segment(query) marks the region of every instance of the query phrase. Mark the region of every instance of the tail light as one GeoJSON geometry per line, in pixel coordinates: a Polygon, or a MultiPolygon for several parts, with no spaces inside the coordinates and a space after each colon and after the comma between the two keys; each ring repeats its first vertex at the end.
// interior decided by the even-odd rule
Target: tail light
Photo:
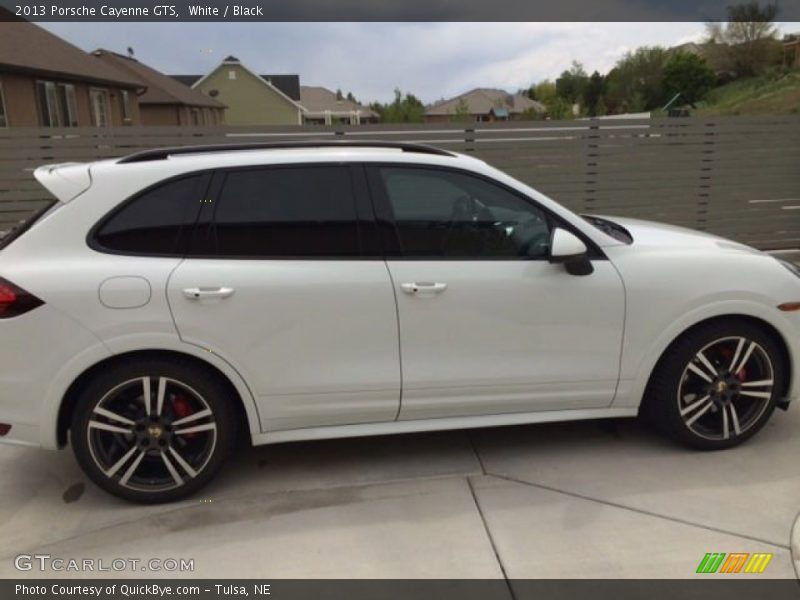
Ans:
{"type": "Polygon", "coordinates": [[[14,317],[25,313],[45,303],[35,296],[25,290],[0,277],[0,319],[4,319],[14,317]]]}

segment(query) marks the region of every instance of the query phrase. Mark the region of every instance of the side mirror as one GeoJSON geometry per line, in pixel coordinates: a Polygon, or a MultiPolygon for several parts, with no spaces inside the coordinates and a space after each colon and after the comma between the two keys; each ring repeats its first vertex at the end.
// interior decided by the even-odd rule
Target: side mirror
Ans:
{"type": "Polygon", "coordinates": [[[593,267],[588,257],[588,250],[585,244],[578,237],[566,230],[556,227],[551,234],[550,247],[550,255],[549,259],[551,263],[563,263],[568,273],[575,275],[587,275],[593,272],[593,267]]]}

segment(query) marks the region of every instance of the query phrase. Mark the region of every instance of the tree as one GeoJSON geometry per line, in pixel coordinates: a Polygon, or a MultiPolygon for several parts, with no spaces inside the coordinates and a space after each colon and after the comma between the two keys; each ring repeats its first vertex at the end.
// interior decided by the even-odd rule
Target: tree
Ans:
{"type": "Polygon", "coordinates": [[[597,107],[602,100],[605,93],[605,79],[598,71],[594,71],[590,77],[584,91],[584,103],[587,114],[592,117],[597,116],[598,112],[597,107]]]}
{"type": "Polygon", "coordinates": [[[650,110],[660,107],[663,96],[663,70],[668,58],[668,52],[663,47],[640,47],[636,51],[627,53],[605,77],[606,88],[605,103],[611,113],[634,112],[650,110]]]}
{"type": "Polygon", "coordinates": [[[564,71],[556,81],[556,89],[558,96],[571,104],[583,104],[585,91],[589,81],[589,79],[581,63],[573,61],[570,69],[564,71]]]}
{"type": "Polygon", "coordinates": [[[603,97],[600,97],[595,107],[595,116],[603,116],[609,114],[603,97]]]}
{"type": "Polygon", "coordinates": [[[720,62],[718,68],[738,78],[758,75],[770,64],[779,50],[779,45],[776,39],[777,29],[774,23],[778,13],[778,4],[767,4],[762,7],[756,0],[727,8],[728,23],[711,22],[706,27],[708,42],[721,45],[720,62]]]}
{"type": "Polygon", "coordinates": [[[392,103],[386,104],[375,102],[370,105],[371,109],[380,115],[382,121],[391,123],[410,122],[424,122],[425,107],[423,103],[411,93],[403,94],[400,89],[395,89],[395,97],[392,103]]]}
{"type": "Polygon", "coordinates": [[[545,114],[541,112],[534,107],[526,108],[519,116],[520,121],[528,121],[541,120],[545,118],[545,114]]]}
{"type": "Polygon", "coordinates": [[[554,101],[547,106],[547,114],[549,118],[556,120],[567,119],[571,119],[575,116],[572,109],[572,104],[560,97],[556,97],[554,101]]]}
{"type": "Polygon", "coordinates": [[[343,95],[341,89],[337,89],[336,93],[336,97],[337,101],[341,101],[343,99],[343,95]]]}
{"type": "Polygon", "coordinates": [[[462,97],[457,102],[454,109],[456,121],[465,122],[472,120],[472,116],[470,112],[469,106],[465,99],[462,97]]]}
{"type": "Polygon", "coordinates": [[[665,65],[663,75],[663,86],[664,90],[663,103],[668,102],[675,94],[680,93],[683,101],[693,104],[702,99],[715,84],[716,78],[714,71],[710,68],[704,59],[695,54],[680,51],[672,54],[665,65]]]}
{"type": "Polygon", "coordinates": [[[556,85],[551,81],[546,79],[536,84],[531,85],[528,91],[528,97],[544,105],[547,110],[557,99],[556,85]]]}

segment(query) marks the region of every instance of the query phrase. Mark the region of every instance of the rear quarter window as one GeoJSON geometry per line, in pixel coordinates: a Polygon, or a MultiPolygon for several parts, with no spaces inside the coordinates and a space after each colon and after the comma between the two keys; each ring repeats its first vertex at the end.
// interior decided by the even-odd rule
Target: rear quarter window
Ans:
{"type": "Polygon", "coordinates": [[[15,240],[19,238],[44,216],[58,209],[62,204],[42,186],[40,190],[41,199],[24,201],[24,209],[20,211],[13,210],[15,202],[11,200],[8,205],[0,204],[0,208],[9,208],[0,213],[0,249],[7,247],[15,240]]]}
{"type": "Polygon", "coordinates": [[[135,196],[113,211],[99,223],[90,239],[93,247],[99,250],[128,254],[163,256],[180,254],[180,238],[185,229],[192,226],[200,209],[211,174],[201,173],[169,180],[151,187],[135,196]]]}

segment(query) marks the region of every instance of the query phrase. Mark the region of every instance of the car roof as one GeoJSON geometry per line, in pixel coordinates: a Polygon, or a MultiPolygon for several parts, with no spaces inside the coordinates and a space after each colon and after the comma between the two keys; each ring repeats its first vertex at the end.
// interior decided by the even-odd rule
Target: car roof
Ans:
{"type": "Polygon", "coordinates": [[[125,160],[129,157],[100,160],[89,164],[93,176],[138,179],[142,185],[153,183],[170,177],[199,171],[247,167],[333,163],[364,163],[385,162],[437,166],[448,166],[483,172],[489,167],[485,162],[472,156],[435,148],[427,147],[416,144],[335,142],[335,143],[248,144],[219,146],[195,146],[160,149],[132,155],[137,160],[125,160]]]}
{"type": "Polygon", "coordinates": [[[120,158],[115,162],[122,164],[163,160],[176,156],[206,154],[222,154],[256,151],[295,150],[304,150],[312,152],[318,150],[338,148],[372,150],[377,151],[390,150],[424,155],[445,156],[455,156],[454,153],[429,145],[398,142],[343,140],[325,140],[323,141],[284,141],[276,142],[187,146],[160,148],[142,151],[120,158]]]}

